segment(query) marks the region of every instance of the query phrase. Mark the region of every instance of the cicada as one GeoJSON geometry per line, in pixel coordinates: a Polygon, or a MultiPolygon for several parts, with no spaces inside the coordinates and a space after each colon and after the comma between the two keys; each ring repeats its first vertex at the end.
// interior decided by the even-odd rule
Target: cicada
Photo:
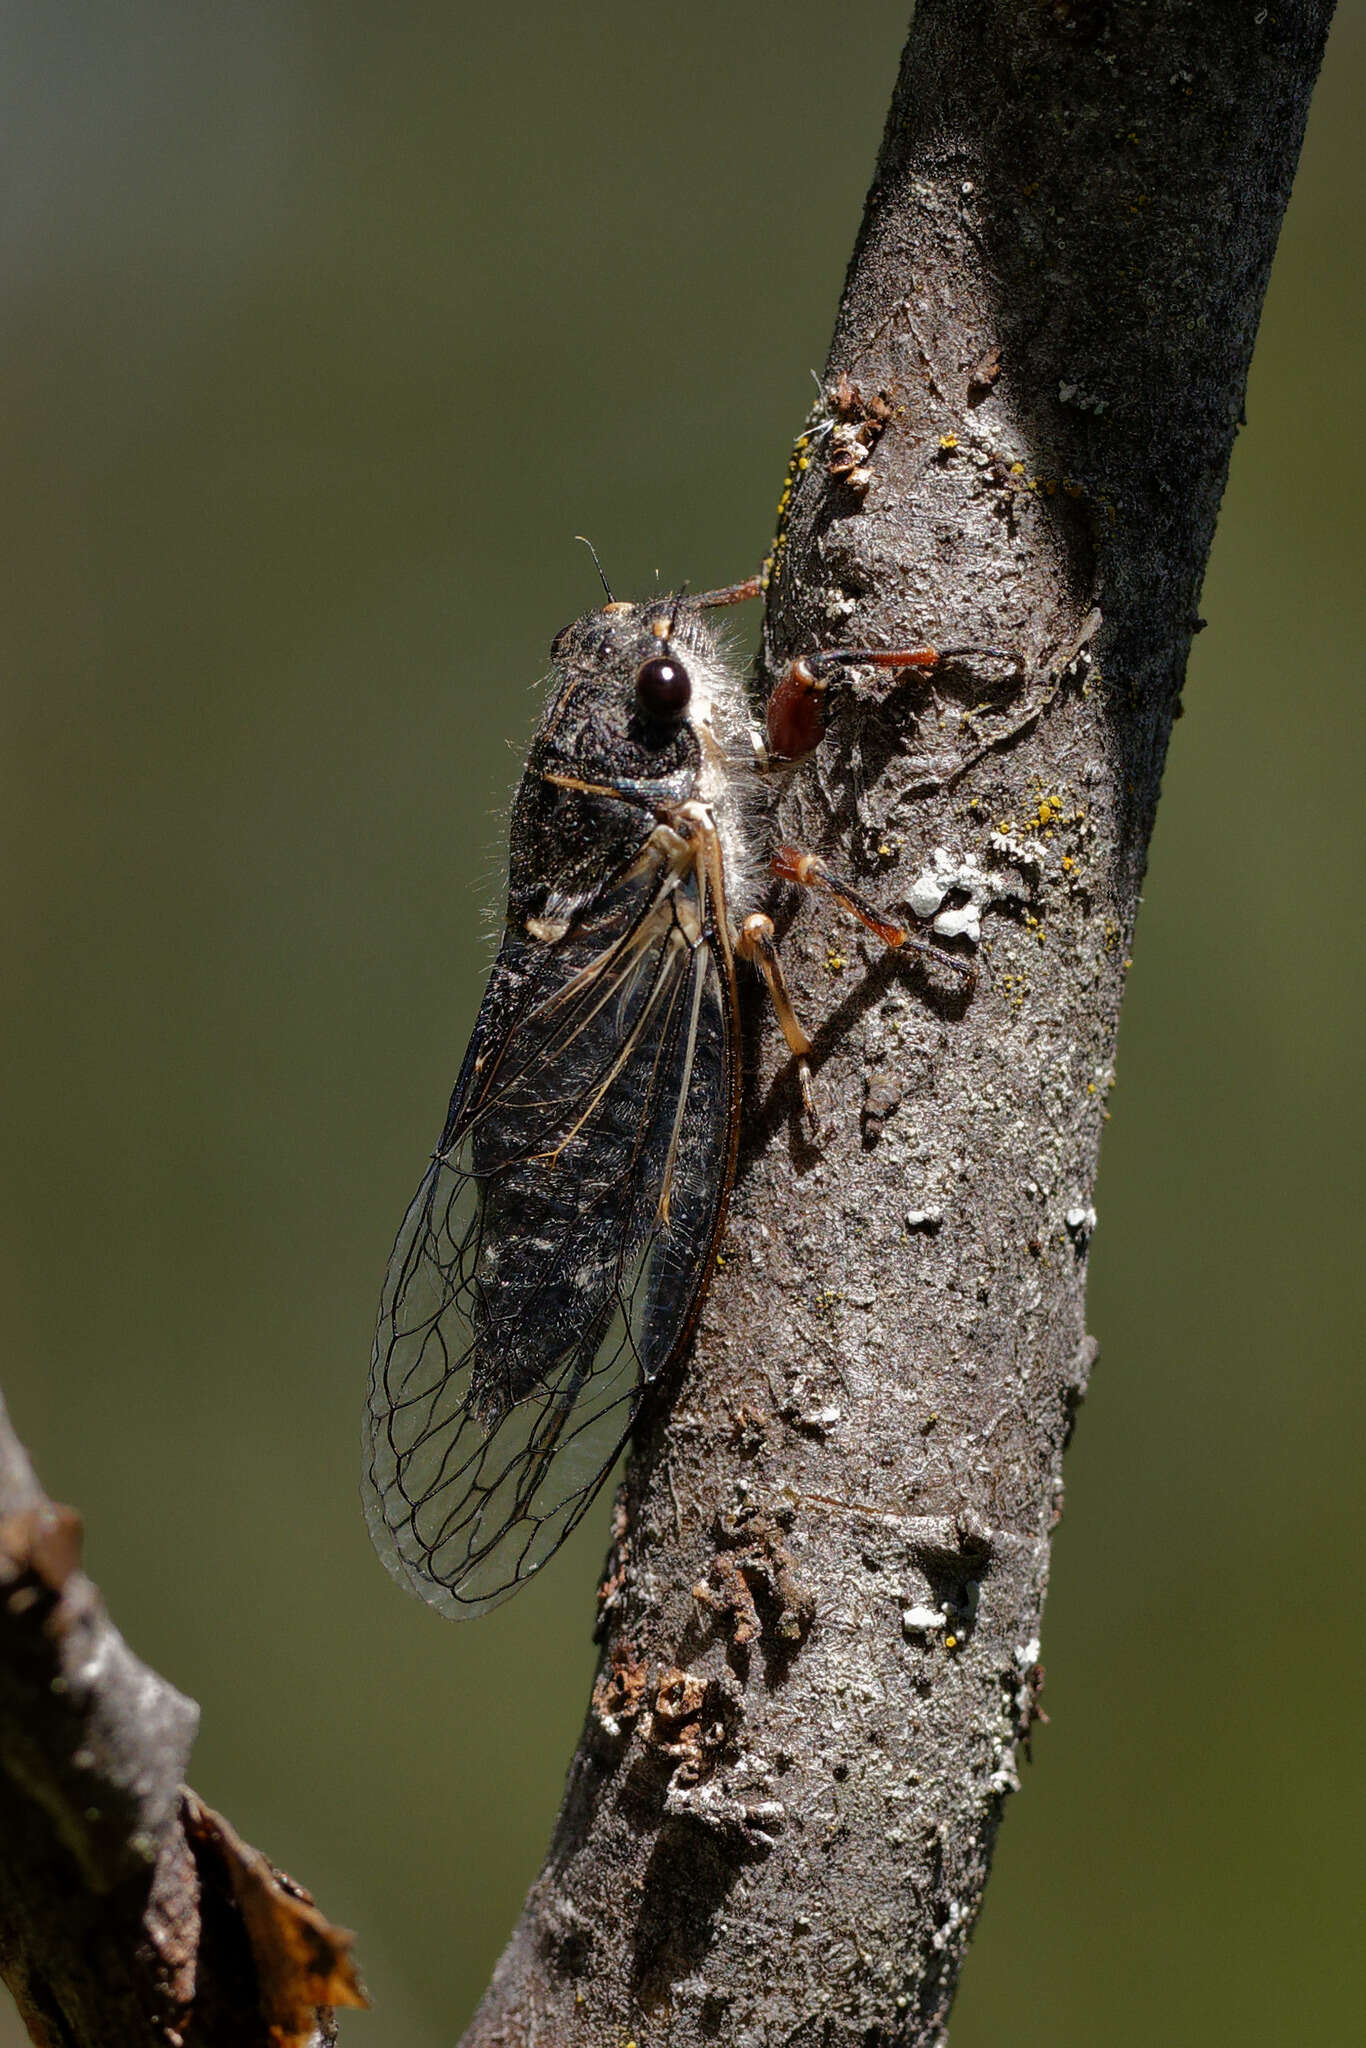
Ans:
{"type": "Polygon", "coordinates": [[[544,1564],[588,1510],[652,1391],[667,1385],[694,1328],[713,1269],[736,1159],[741,1090],[739,962],[752,961],[764,976],[813,1117],[807,1040],[788,996],[766,903],[775,878],[825,890],[890,946],[923,945],[810,854],[768,842],[766,759],[804,753],[820,735],[822,692],[833,673],[856,664],[928,668],[943,657],[934,648],[833,650],[790,663],[769,700],[767,740],[754,728],[744,677],[704,614],[759,590],[758,579],[723,591],[604,603],[555,636],[545,709],[512,805],[506,927],[438,1143],[399,1232],[384,1285],[366,1418],[365,1505],[376,1547],[393,1574],[448,1616],[471,1616],[509,1596],[544,1564]]]}

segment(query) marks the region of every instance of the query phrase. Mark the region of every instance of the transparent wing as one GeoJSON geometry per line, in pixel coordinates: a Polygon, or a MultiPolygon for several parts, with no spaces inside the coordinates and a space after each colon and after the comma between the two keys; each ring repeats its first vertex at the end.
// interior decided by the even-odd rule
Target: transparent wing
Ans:
{"type": "Polygon", "coordinates": [[[695,873],[661,876],[658,866],[624,876],[555,947],[510,932],[494,969],[440,1146],[402,1223],[383,1292],[366,1425],[366,1511],[378,1551],[393,1573],[447,1615],[473,1615],[505,1597],[541,1566],[586,1511],[629,1433],[644,1394],[682,1347],[709,1273],[729,1175],[734,1071],[733,993],[695,873]]]}

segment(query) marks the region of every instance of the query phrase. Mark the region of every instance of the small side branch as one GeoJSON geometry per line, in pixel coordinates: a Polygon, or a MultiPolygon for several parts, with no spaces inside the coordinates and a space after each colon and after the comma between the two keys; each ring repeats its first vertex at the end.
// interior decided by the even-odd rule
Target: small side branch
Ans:
{"type": "Polygon", "coordinates": [[[305,1894],[246,1845],[183,1785],[199,1709],[130,1651],[81,1565],[81,1523],[75,1511],[48,1500],[0,1404],[0,1970],[39,2048],[182,2048],[317,2048],[334,2037],[330,2006],[365,2003],[349,1957],[350,1936],[328,1923],[305,1894]]]}

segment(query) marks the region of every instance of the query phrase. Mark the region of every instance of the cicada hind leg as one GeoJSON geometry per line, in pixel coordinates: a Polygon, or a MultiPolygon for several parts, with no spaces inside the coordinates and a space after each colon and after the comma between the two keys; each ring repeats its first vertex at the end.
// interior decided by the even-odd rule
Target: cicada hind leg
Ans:
{"type": "MultiPolygon", "coordinates": [[[[770,861],[770,872],[787,883],[827,895],[882,941],[889,950],[912,950],[931,956],[961,978],[969,988],[976,983],[976,972],[972,964],[912,931],[869,901],[854,885],[834,871],[822,857],[791,845],[782,845],[770,861]]],[[[738,935],[737,951],[757,964],[764,976],[780,1028],[795,1059],[805,1113],[813,1134],[819,1126],[810,1066],[811,1041],[798,1019],[781,965],[772,918],[760,912],[746,917],[738,935]]]]}
{"type": "Polygon", "coordinates": [[[793,1006],[778,952],[773,921],[767,914],[756,912],[745,918],[737,937],[737,951],[759,967],[765,979],[776,1016],[790,1051],[795,1056],[804,1109],[813,1132],[819,1127],[809,1061],[811,1041],[801,1025],[793,1006]]]}

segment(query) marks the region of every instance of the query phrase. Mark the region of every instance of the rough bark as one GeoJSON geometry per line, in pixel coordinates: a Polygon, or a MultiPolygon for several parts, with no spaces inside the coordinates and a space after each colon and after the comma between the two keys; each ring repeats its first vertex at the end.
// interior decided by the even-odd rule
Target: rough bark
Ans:
{"type": "Polygon", "coordinates": [[[0,1404],[0,1971],[38,2048],[319,2048],[336,2037],[328,2004],[364,2004],[347,1954],[351,1937],[329,1925],[305,1894],[246,1845],[181,1783],[198,1722],[198,1708],[130,1652],[80,1565],[80,1518],[46,1498],[0,1404]]]}
{"type": "MultiPolygon", "coordinates": [[[[766,659],[830,645],[966,644],[1010,650],[1015,664],[969,659],[924,679],[841,692],[823,745],[781,794],[782,833],[839,859],[882,901],[979,909],[976,989],[798,909],[785,949],[800,1008],[815,1031],[827,1129],[808,1144],[773,1028],[758,1031],[741,1167],[719,1270],[684,1387],[630,1466],[605,1590],[602,1666],[550,1853],[465,2043],[938,2043],[1037,1695],[1040,1619],[1065,1446],[1092,1355],[1082,1317],[1092,1191],[1146,847],[1263,296],[1331,10],[1327,0],[1259,7],[1228,0],[923,0],[912,28],[817,407],[791,473],[767,607],[766,659]]],[[[809,135],[840,116],[837,65],[809,111],[809,135]]]]}

